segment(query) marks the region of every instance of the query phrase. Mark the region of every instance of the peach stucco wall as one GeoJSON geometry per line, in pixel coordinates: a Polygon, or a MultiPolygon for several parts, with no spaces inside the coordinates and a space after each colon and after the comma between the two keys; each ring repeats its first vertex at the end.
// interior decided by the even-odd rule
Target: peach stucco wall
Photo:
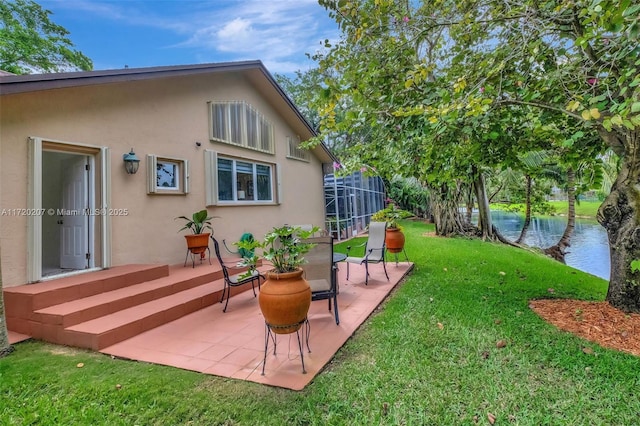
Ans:
{"type": "MultiPolygon", "coordinates": [[[[182,223],[173,219],[179,215],[188,215],[205,206],[205,148],[222,154],[281,165],[283,203],[266,205],[216,206],[207,208],[211,215],[220,216],[213,221],[216,237],[234,242],[246,231],[260,237],[275,225],[309,223],[324,226],[324,210],[321,162],[315,157],[308,163],[287,158],[286,137],[300,134],[300,123],[286,123],[274,105],[239,74],[212,74],[99,85],[2,96],[0,103],[0,209],[27,208],[28,155],[27,140],[31,137],[110,148],[111,171],[111,208],[127,209],[128,215],[112,217],[112,265],[134,263],[182,263],[185,253],[184,232],[177,233],[182,223]],[[207,102],[211,100],[245,100],[272,121],[275,129],[276,155],[271,155],[209,141],[207,102]],[[147,195],[146,154],[186,159],[190,162],[190,193],[183,195],[147,195]],[[141,161],[137,175],[126,175],[121,156],[133,147],[141,161]]],[[[3,285],[8,287],[27,283],[27,218],[23,216],[0,216],[0,239],[3,285]]]]}

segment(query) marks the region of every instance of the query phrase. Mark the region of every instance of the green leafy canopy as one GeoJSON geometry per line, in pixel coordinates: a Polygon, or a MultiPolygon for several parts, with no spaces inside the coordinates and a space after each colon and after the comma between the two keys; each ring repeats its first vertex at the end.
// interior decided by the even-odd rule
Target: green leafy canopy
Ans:
{"type": "Polygon", "coordinates": [[[65,28],[52,22],[49,17],[52,13],[31,0],[2,0],[0,4],[0,69],[15,74],[23,74],[57,72],[80,70],[91,70],[93,66],[91,59],[73,48],[73,44],[68,37],[69,33],[65,28]]]}

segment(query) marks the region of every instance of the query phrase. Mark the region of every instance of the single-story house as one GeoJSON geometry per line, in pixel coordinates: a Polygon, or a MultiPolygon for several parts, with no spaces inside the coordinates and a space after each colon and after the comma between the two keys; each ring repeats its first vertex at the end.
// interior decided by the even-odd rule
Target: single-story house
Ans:
{"type": "Polygon", "coordinates": [[[239,62],[33,75],[0,75],[0,240],[2,276],[4,288],[45,280],[72,271],[98,270],[124,264],[147,263],[178,264],[185,260],[184,221],[174,219],[206,208],[213,217],[214,234],[219,240],[236,241],[248,231],[260,239],[271,227],[284,224],[314,224],[322,227],[326,220],[323,193],[323,165],[336,160],[322,143],[311,150],[300,149],[298,144],[314,136],[315,132],[260,61],[239,62]],[[140,161],[135,175],[127,172],[124,160],[132,151],[140,161]]]}

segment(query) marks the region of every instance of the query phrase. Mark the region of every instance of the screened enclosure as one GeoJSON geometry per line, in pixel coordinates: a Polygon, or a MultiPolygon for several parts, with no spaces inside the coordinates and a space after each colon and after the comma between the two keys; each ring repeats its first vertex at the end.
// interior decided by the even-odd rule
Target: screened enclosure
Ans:
{"type": "Polygon", "coordinates": [[[337,176],[333,173],[324,175],[324,192],[326,211],[326,228],[338,241],[356,235],[364,230],[370,221],[371,215],[385,207],[385,188],[382,178],[375,176],[366,176],[360,172],[356,172],[347,176],[337,176]]]}

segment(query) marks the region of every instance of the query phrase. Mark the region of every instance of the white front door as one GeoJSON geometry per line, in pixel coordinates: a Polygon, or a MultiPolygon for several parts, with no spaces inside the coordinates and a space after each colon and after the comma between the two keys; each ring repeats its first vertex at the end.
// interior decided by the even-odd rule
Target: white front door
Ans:
{"type": "Polygon", "coordinates": [[[89,206],[88,181],[88,156],[75,156],[63,162],[62,181],[62,207],[59,213],[59,222],[61,231],[60,238],[60,267],[66,269],[84,269],[89,267],[89,225],[89,216],[86,212],[89,206]]]}

